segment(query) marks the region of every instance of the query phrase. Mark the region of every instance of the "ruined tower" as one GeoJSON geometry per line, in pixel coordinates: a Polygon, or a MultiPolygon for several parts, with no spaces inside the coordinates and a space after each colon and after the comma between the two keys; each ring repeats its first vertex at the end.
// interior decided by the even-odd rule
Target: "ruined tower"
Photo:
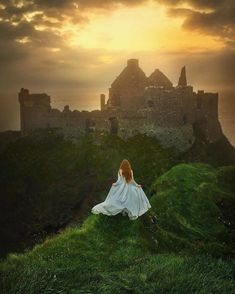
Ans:
{"type": "Polygon", "coordinates": [[[100,108],[102,112],[105,108],[105,96],[106,95],[102,94],[100,96],[100,108]]]}
{"type": "Polygon", "coordinates": [[[126,110],[133,110],[139,107],[143,102],[143,97],[144,90],[148,83],[147,77],[143,71],[139,66],[138,59],[130,59],[127,61],[127,65],[118,77],[114,81],[111,85],[111,87],[109,90],[109,95],[110,105],[113,106],[120,107],[126,110]]]}
{"type": "Polygon", "coordinates": [[[140,67],[137,59],[129,59],[126,66],[121,73],[114,81],[111,85],[107,104],[104,93],[100,95],[100,110],[86,111],[70,110],[67,104],[62,111],[50,107],[50,96],[43,94],[30,94],[27,89],[22,88],[19,94],[21,125],[22,135],[27,135],[32,130],[39,128],[55,128],[62,132],[66,138],[75,139],[79,139],[84,133],[93,133],[101,135],[107,132],[117,135],[124,139],[132,136],[138,133],[142,133],[151,136],[156,137],[163,146],[169,147],[173,146],[178,150],[188,150],[195,140],[194,128],[198,127],[209,142],[215,142],[220,139],[222,135],[222,131],[218,117],[218,93],[209,93],[202,91],[194,92],[193,87],[187,84],[186,71],[185,66],[182,68],[180,78],[177,86],[173,86],[171,81],[157,68],[148,78],[140,67]]]}
{"type": "Polygon", "coordinates": [[[178,86],[182,86],[183,87],[187,86],[186,70],[185,66],[184,65],[183,68],[181,70],[181,74],[179,78],[178,85],[178,86]]]}
{"type": "Polygon", "coordinates": [[[44,128],[49,126],[49,116],[51,107],[50,104],[50,96],[44,93],[40,94],[30,94],[28,89],[21,88],[21,90],[18,95],[18,97],[20,105],[20,111],[21,131],[22,135],[28,134],[31,130],[38,128],[44,128]]]}

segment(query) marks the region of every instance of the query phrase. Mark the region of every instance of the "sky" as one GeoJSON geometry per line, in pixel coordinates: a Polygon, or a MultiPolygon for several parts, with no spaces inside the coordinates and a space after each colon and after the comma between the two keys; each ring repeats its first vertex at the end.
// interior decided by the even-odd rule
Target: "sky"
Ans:
{"type": "Polygon", "coordinates": [[[19,129],[19,105],[17,96],[21,87],[27,88],[33,93],[46,93],[51,96],[52,107],[61,109],[68,104],[71,109],[86,110],[99,109],[99,96],[101,92],[107,94],[110,84],[125,66],[127,58],[138,58],[141,67],[148,76],[158,67],[176,85],[182,65],[186,66],[188,81],[196,91],[202,89],[207,91],[218,92],[221,98],[226,93],[235,93],[235,0],[229,0],[78,0],[0,0],[0,130],[19,129]]]}

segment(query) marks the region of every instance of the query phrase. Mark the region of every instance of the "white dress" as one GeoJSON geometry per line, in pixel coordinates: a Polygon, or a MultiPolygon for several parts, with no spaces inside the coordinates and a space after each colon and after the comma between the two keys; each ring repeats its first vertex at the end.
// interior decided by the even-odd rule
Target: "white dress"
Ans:
{"type": "Polygon", "coordinates": [[[122,174],[121,168],[118,173],[118,179],[111,188],[104,202],[100,203],[96,205],[92,208],[91,212],[95,214],[115,215],[119,213],[125,214],[126,212],[129,217],[132,220],[136,219],[147,211],[151,206],[148,199],[143,190],[135,181],[133,176],[133,172],[131,169],[132,179],[128,184],[125,179],[125,178],[122,174]]]}

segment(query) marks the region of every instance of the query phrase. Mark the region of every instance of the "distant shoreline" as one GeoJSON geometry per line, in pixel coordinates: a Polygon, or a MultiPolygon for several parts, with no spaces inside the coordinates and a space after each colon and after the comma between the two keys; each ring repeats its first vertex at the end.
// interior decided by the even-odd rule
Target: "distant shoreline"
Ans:
{"type": "Polygon", "coordinates": [[[223,95],[223,98],[219,99],[219,120],[221,124],[222,128],[224,134],[232,145],[235,147],[235,97],[231,96],[227,96],[223,95]]]}
{"type": "MultiPolygon", "coordinates": [[[[222,128],[224,134],[232,145],[235,147],[235,93],[233,92],[231,93],[222,93],[219,98],[219,120],[221,124],[222,128]]],[[[3,129],[0,129],[0,134],[1,132],[10,131],[19,131],[17,124],[18,119],[18,108],[14,110],[9,115],[9,117],[13,117],[16,121],[12,124],[8,123],[9,127],[11,125],[16,125],[16,128],[8,128],[4,129],[3,125],[4,120],[3,117],[0,126],[3,129]]],[[[4,109],[4,113],[6,113],[11,110],[9,106],[4,109]]],[[[7,123],[6,121],[4,124],[6,125],[7,123]]]]}

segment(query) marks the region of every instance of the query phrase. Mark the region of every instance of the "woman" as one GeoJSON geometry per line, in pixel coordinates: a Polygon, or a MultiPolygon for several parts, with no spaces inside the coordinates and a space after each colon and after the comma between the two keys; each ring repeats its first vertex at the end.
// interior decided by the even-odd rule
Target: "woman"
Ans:
{"type": "Polygon", "coordinates": [[[129,217],[132,220],[136,219],[147,211],[151,206],[148,199],[140,185],[136,183],[133,176],[133,172],[130,164],[128,160],[124,159],[121,164],[118,173],[118,179],[112,186],[104,202],[98,204],[91,209],[92,213],[97,214],[101,213],[107,215],[115,215],[119,213],[125,214],[126,212],[129,217]]]}

